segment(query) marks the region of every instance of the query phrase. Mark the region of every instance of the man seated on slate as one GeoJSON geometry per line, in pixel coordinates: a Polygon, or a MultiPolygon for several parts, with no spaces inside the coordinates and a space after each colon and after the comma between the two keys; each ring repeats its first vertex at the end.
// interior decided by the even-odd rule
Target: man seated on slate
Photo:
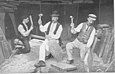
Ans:
{"type": "MultiPolygon", "coordinates": [[[[45,33],[45,37],[46,37],[45,41],[41,44],[39,52],[39,59],[38,63],[35,64],[36,69],[38,67],[45,67],[46,65],[45,60],[46,54],[50,53],[49,54],[51,53],[52,55],[51,51],[53,50],[55,52],[55,50],[61,50],[61,47],[59,45],[60,40],[59,40],[63,29],[61,24],[58,22],[58,18],[59,14],[58,15],[57,11],[53,11],[53,15],[52,13],[51,18],[52,16],[51,20],[52,21],[50,21],[43,26],[42,23],[41,19],[38,20],[38,23],[40,27],[41,32],[44,32],[45,33]]],[[[57,54],[57,53],[53,53],[53,56],[57,54]]]]}

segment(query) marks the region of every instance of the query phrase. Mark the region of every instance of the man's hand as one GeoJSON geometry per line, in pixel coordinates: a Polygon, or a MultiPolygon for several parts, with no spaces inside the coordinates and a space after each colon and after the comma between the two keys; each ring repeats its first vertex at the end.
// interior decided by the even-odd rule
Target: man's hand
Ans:
{"type": "Polygon", "coordinates": [[[42,25],[42,20],[39,19],[38,22],[39,25],[42,25]]]}
{"type": "Polygon", "coordinates": [[[31,25],[30,30],[33,30],[33,26],[32,27],[31,25]]]}
{"type": "Polygon", "coordinates": [[[41,19],[43,15],[44,14],[39,14],[39,18],[38,23],[40,25],[42,25],[42,19],[41,19]]]}
{"type": "Polygon", "coordinates": [[[72,23],[70,24],[71,28],[74,28],[74,23],[72,23]]]}
{"type": "Polygon", "coordinates": [[[46,39],[51,40],[49,39],[53,39],[48,35],[46,35],[46,39]]]}

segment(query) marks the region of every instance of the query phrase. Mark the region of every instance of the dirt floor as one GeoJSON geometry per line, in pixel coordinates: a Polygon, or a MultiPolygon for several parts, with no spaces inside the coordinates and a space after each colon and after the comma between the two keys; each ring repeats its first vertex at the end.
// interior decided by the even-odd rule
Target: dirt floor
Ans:
{"type": "MultiPolygon", "coordinates": [[[[38,47],[33,47],[35,48],[32,48],[31,52],[26,54],[15,55],[12,57],[6,60],[5,61],[4,63],[0,65],[0,73],[40,73],[38,72],[47,73],[63,73],[61,72],[67,73],[65,72],[74,73],[83,72],[87,72],[85,69],[84,63],[80,60],[79,51],[79,49],[74,50],[73,57],[74,55],[74,59],[75,59],[73,64],[71,65],[76,66],[76,69],[75,70],[67,71],[63,71],[53,67],[50,65],[57,62],[55,58],[51,58],[47,60],[46,61],[46,67],[38,68],[36,69],[34,66],[34,64],[38,62],[38,49],[39,51],[38,47]]],[[[110,64],[107,65],[103,64],[102,60],[95,55],[94,56],[93,64],[94,65],[90,66],[90,72],[105,72],[106,69],[107,71],[108,72],[115,72],[115,64],[113,63],[112,62],[112,66],[110,70],[109,69],[107,70],[107,66],[108,68],[110,64]]],[[[66,60],[66,52],[64,51],[65,58],[64,59],[62,62],[65,62],[66,60]]]]}

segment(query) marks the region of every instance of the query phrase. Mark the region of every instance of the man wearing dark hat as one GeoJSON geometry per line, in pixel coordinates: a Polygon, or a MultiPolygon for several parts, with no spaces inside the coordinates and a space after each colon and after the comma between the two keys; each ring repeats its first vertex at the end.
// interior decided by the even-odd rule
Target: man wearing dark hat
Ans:
{"type": "Polygon", "coordinates": [[[45,61],[45,57],[46,55],[44,54],[50,53],[51,53],[51,49],[57,50],[56,49],[56,48],[61,49],[61,47],[59,45],[59,39],[61,35],[63,29],[61,24],[58,22],[58,18],[59,14],[58,15],[57,11],[53,11],[52,15],[50,16],[52,17],[51,20],[52,21],[50,21],[43,26],[42,23],[42,22],[39,18],[38,23],[40,25],[40,29],[42,33],[43,31],[46,35],[46,38],[44,42],[41,44],[39,52],[39,62],[35,64],[35,67],[42,67],[46,66],[45,61]],[[46,52],[47,50],[47,53],[46,52]]]}
{"type": "Polygon", "coordinates": [[[72,49],[75,48],[79,48],[80,50],[80,55],[82,62],[83,60],[85,64],[85,61],[88,61],[85,59],[85,55],[86,53],[90,48],[93,42],[95,34],[95,28],[93,26],[94,22],[96,19],[96,15],[92,14],[89,14],[88,18],[86,19],[89,21],[79,24],[75,29],[74,27],[74,23],[71,24],[71,31],[74,35],[75,34],[78,32],[78,35],[76,39],[72,42],[67,43],[66,47],[67,55],[68,55],[67,62],[68,64],[72,64],[74,61],[73,57],[72,56],[72,49]]]}
{"type": "Polygon", "coordinates": [[[29,23],[29,17],[25,16],[24,16],[22,21],[23,22],[19,24],[18,29],[19,33],[19,37],[18,37],[23,43],[25,48],[23,48],[25,49],[21,52],[26,53],[30,52],[30,50],[29,37],[30,33],[33,29],[33,25],[27,23],[29,23]]]}

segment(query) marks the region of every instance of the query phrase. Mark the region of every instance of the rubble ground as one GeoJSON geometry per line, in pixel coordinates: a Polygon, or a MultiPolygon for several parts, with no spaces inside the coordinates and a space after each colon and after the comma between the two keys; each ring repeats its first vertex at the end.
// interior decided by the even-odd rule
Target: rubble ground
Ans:
{"type": "MultiPolygon", "coordinates": [[[[0,65],[0,73],[33,73],[37,72],[48,73],[60,73],[64,72],[64,73],[68,72],[73,73],[82,72],[86,72],[86,70],[85,70],[83,62],[80,60],[79,51],[80,50],[72,50],[74,51],[73,55],[74,59],[74,63],[72,65],[77,67],[77,69],[72,71],[64,71],[58,70],[50,65],[56,63],[56,60],[53,58],[49,58],[51,59],[46,60],[46,67],[44,67],[36,69],[34,66],[34,64],[38,62],[38,48],[39,47],[35,48],[36,47],[32,48],[31,52],[26,54],[15,55],[12,57],[6,60],[5,61],[4,63],[0,65]]],[[[97,57],[95,56],[97,55],[92,56],[95,57],[94,60],[92,67],[89,69],[91,69],[90,72],[103,72],[107,69],[108,65],[104,65],[101,59],[97,57]]],[[[112,69],[115,69],[115,65],[113,65],[111,69],[112,70],[107,71],[110,72],[115,72],[115,70],[112,69]]],[[[65,60],[61,61],[63,62],[67,59],[66,58],[65,56],[65,60]]],[[[67,52],[63,51],[66,52],[63,54],[67,55],[65,53],[67,52]]]]}

